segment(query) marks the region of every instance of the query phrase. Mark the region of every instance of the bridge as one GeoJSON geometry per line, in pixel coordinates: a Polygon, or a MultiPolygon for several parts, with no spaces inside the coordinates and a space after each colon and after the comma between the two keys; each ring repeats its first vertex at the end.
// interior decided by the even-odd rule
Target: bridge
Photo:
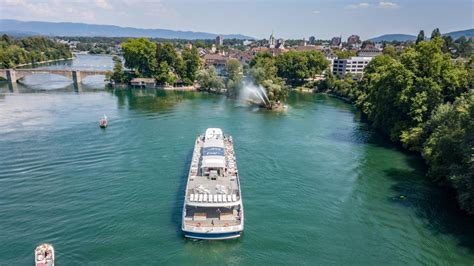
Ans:
{"type": "Polygon", "coordinates": [[[72,80],[75,87],[79,87],[82,80],[88,76],[99,75],[104,75],[109,71],[99,70],[65,70],[43,69],[0,69],[0,76],[4,78],[8,81],[11,86],[26,76],[36,74],[49,74],[60,75],[72,80]]]}

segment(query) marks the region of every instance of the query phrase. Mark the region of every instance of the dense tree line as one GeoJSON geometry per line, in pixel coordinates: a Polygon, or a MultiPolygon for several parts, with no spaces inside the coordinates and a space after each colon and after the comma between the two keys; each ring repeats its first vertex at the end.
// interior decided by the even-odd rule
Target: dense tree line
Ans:
{"type": "Polygon", "coordinates": [[[434,31],[430,41],[425,41],[423,32],[419,37],[418,43],[398,54],[386,54],[376,57],[369,63],[361,80],[357,83],[350,78],[340,81],[343,85],[329,76],[319,86],[319,90],[330,90],[339,95],[351,98],[374,126],[386,134],[394,141],[399,142],[408,149],[420,152],[429,167],[428,175],[436,182],[456,189],[459,206],[474,215],[474,56],[465,62],[454,62],[449,54],[444,49],[446,42],[438,31],[434,31]]]}
{"type": "Polygon", "coordinates": [[[229,97],[236,97],[239,91],[242,86],[243,74],[243,67],[241,63],[236,59],[229,59],[226,65],[225,70],[225,76],[218,76],[216,69],[212,66],[208,68],[199,70],[196,76],[198,82],[201,90],[209,91],[210,92],[221,93],[225,92],[229,97]]]}
{"type": "Polygon", "coordinates": [[[13,68],[21,64],[35,63],[44,61],[62,59],[71,58],[72,54],[67,45],[58,43],[45,37],[30,37],[19,39],[13,38],[7,35],[3,35],[0,40],[0,68],[13,68]]]}
{"type": "Polygon", "coordinates": [[[325,58],[324,54],[318,51],[291,51],[275,56],[268,53],[259,53],[250,63],[250,73],[256,84],[262,85],[267,91],[268,97],[272,102],[285,100],[289,90],[288,86],[295,86],[303,84],[309,79],[312,79],[315,75],[320,74],[329,66],[329,61],[325,58]]]}
{"type": "MultiPolygon", "coordinates": [[[[144,38],[138,39],[130,39],[122,44],[123,55],[125,62],[125,67],[133,71],[136,77],[142,77],[155,78],[159,84],[173,85],[179,82],[185,85],[192,85],[196,78],[197,71],[201,65],[201,60],[198,54],[197,49],[193,47],[192,49],[186,48],[179,54],[171,43],[156,43],[144,38]]],[[[122,77],[113,73],[110,78],[118,83],[122,80],[115,80],[114,77],[122,77]]],[[[117,70],[121,69],[119,66],[120,62],[116,59],[116,66],[117,70]]]]}

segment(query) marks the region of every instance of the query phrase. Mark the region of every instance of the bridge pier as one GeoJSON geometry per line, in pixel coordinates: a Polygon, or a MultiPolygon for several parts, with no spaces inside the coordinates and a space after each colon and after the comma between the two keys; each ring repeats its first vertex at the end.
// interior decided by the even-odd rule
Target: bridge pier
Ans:
{"type": "Polygon", "coordinates": [[[7,81],[11,84],[13,84],[17,82],[16,71],[12,69],[7,69],[6,71],[7,81]]]}
{"type": "Polygon", "coordinates": [[[81,80],[82,82],[80,71],[73,70],[72,73],[72,75],[74,86],[77,91],[81,90],[81,80]]]}

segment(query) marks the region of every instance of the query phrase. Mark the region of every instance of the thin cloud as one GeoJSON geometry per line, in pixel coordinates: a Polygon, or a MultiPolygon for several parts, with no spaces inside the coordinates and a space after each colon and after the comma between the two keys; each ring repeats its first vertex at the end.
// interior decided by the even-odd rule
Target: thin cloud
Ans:
{"type": "Polygon", "coordinates": [[[371,7],[371,4],[364,2],[363,3],[353,4],[348,5],[344,8],[349,9],[362,9],[371,7]]]}
{"type": "Polygon", "coordinates": [[[379,8],[388,9],[395,9],[399,8],[399,5],[395,3],[386,1],[383,1],[379,2],[378,6],[379,8]]]}
{"type": "Polygon", "coordinates": [[[322,13],[318,10],[315,10],[311,13],[315,14],[319,14],[322,13]]]}

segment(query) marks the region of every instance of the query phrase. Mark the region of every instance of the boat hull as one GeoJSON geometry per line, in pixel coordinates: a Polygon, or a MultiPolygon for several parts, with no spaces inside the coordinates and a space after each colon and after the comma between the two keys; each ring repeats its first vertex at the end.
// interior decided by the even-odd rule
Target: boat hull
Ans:
{"type": "Polygon", "coordinates": [[[220,233],[200,233],[183,231],[184,236],[188,238],[196,239],[209,240],[219,240],[232,239],[240,237],[242,233],[241,231],[236,232],[220,233]]]}

